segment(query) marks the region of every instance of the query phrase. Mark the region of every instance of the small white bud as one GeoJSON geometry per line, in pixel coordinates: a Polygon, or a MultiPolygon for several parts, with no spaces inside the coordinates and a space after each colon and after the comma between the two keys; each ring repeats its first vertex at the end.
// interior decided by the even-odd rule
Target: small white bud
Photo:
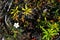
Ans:
{"type": "Polygon", "coordinates": [[[43,13],[47,12],[47,9],[45,9],[44,8],[43,13]]]}
{"type": "Polygon", "coordinates": [[[2,40],[4,40],[4,37],[2,37],[2,40]]]}

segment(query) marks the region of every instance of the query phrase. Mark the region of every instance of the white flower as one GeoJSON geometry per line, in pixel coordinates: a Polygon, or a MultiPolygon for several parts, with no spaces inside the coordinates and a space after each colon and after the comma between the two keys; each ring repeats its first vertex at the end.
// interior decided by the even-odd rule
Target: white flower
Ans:
{"type": "Polygon", "coordinates": [[[43,13],[47,12],[47,9],[45,9],[44,8],[43,13]]]}
{"type": "Polygon", "coordinates": [[[19,23],[14,23],[14,27],[17,28],[19,27],[19,23]]]}

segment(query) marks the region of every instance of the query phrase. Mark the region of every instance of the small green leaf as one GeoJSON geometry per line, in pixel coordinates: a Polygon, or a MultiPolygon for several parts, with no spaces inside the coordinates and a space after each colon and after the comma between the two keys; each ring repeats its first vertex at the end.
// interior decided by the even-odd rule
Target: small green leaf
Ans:
{"type": "Polygon", "coordinates": [[[44,35],[42,39],[45,39],[47,36],[48,35],[44,35]]]}

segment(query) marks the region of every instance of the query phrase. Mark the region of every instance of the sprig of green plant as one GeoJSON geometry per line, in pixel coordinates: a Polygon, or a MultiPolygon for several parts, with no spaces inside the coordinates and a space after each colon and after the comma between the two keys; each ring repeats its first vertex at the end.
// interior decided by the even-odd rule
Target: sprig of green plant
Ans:
{"type": "Polygon", "coordinates": [[[12,18],[15,18],[18,14],[20,11],[18,10],[18,6],[16,6],[16,8],[10,10],[13,12],[9,13],[13,15],[12,18]]]}
{"type": "Polygon", "coordinates": [[[23,14],[27,16],[27,15],[31,15],[32,11],[32,9],[27,7],[27,4],[25,4],[25,8],[22,8],[23,12],[24,10],[23,14]]]}
{"type": "Polygon", "coordinates": [[[43,35],[42,40],[51,40],[53,36],[58,35],[58,32],[56,30],[52,29],[44,29],[43,26],[40,26],[40,27],[43,31],[43,35]]]}

